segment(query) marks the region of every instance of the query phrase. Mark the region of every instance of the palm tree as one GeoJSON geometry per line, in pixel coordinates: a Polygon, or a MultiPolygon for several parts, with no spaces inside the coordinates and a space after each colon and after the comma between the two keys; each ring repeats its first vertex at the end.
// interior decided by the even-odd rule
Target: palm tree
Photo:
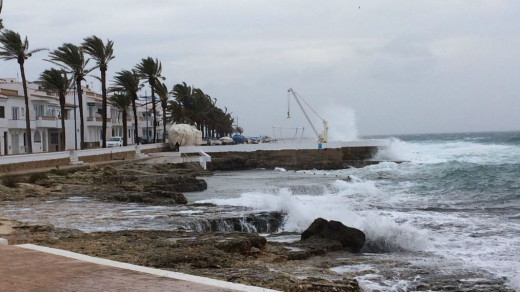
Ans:
{"type": "Polygon", "coordinates": [[[177,122],[186,123],[192,123],[189,118],[188,107],[193,104],[194,91],[192,87],[183,82],[182,84],[177,84],[173,87],[172,94],[176,101],[175,103],[170,103],[173,107],[177,113],[175,115],[177,122]]]}
{"type": "Polygon", "coordinates": [[[68,78],[65,72],[53,68],[45,71],[39,76],[39,81],[44,89],[48,91],[58,95],[59,99],[61,116],[61,126],[62,130],[61,139],[61,150],[65,150],[65,132],[65,120],[66,116],[65,105],[65,97],[73,81],[74,80],[68,78]]]}
{"type": "MultiPolygon", "coordinates": [[[[0,0],[0,14],[1,14],[3,3],[2,5],[3,1],[4,0],[0,0]]],[[[3,29],[2,19],[0,17],[0,30],[3,29]]]]}
{"type": "Polygon", "coordinates": [[[139,78],[137,74],[134,70],[131,71],[127,70],[123,70],[116,73],[113,82],[113,86],[109,90],[113,92],[124,92],[131,98],[135,126],[134,131],[134,138],[137,140],[139,136],[138,131],[138,119],[137,114],[136,101],[138,97],[137,92],[140,90],[141,86],[139,83],[139,78]]]}
{"type": "Polygon", "coordinates": [[[92,36],[84,39],[84,42],[82,43],[82,47],[85,52],[90,55],[93,60],[97,63],[97,67],[99,67],[101,73],[102,97],[102,115],[103,119],[102,124],[102,147],[106,149],[106,141],[107,119],[107,100],[106,77],[106,72],[108,68],[108,63],[116,57],[113,54],[113,41],[107,40],[106,46],[101,39],[96,36],[92,36]]]}
{"type": "Polygon", "coordinates": [[[48,61],[58,65],[66,70],[73,75],[73,79],[75,80],[79,106],[80,122],[80,148],[83,148],[85,143],[85,136],[84,113],[82,93],[83,93],[81,84],[84,79],[95,68],[87,68],[89,60],[85,59],[83,52],[79,47],[70,43],[64,43],[64,44],[49,54],[50,59],[48,61]]]}
{"type": "Polygon", "coordinates": [[[17,60],[19,64],[21,73],[25,102],[26,131],[26,136],[28,148],[28,153],[32,153],[32,138],[30,122],[29,99],[28,95],[24,65],[25,61],[35,53],[46,49],[41,48],[32,50],[29,50],[29,44],[27,36],[23,42],[18,33],[10,30],[3,30],[0,34],[0,59],[6,60],[17,60]]]}
{"type": "Polygon", "coordinates": [[[142,80],[147,80],[151,88],[152,102],[152,110],[154,114],[153,136],[153,144],[156,140],[157,114],[154,94],[155,92],[155,84],[159,83],[159,79],[165,80],[165,78],[161,76],[162,68],[161,62],[157,59],[149,57],[141,60],[141,63],[137,64],[135,68],[137,73],[142,80]]]}
{"type": "Polygon", "coordinates": [[[123,126],[123,145],[127,147],[127,112],[128,108],[132,103],[132,98],[126,93],[116,93],[110,97],[109,100],[110,104],[121,111],[122,112],[123,126]]]}
{"type": "Polygon", "coordinates": [[[166,112],[168,105],[169,93],[167,87],[164,83],[156,83],[155,86],[155,90],[160,99],[161,103],[163,120],[163,141],[166,141],[167,134],[166,127],[167,120],[166,116],[166,112]]]}

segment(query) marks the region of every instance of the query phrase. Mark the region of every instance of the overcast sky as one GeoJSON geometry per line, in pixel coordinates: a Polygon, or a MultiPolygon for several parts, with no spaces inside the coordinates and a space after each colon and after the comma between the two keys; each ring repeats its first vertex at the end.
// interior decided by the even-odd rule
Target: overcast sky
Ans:
{"type": "MultiPolygon", "coordinates": [[[[273,135],[273,126],[304,127],[307,134],[311,132],[295,103],[291,101],[291,119],[287,119],[287,89],[291,87],[303,97],[330,125],[333,138],[350,138],[356,133],[360,135],[471,131],[520,130],[520,0],[328,0],[323,1],[299,0],[200,0],[146,0],[95,0],[83,1],[61,0],[4,0],[2,15],[5,27],[28,37],[32,48],[56,48],[64,42],[80,43],[84,37],[94,35],[115,41],[115,58],[109,65],[109,78],[120,69],[130,69],[143,58],[150,56],[161,60],[168,88],[183,81],[201,89],[218,100],[217,105],[232,112],[247,135],[273,135]]],[[[35,55],[25,63],[28,80],[36,80],[41,72],[52,65],[41,60],[48,55],[44,52],[35,55]]],[[[1,61],[0,77],[16,77],[19,71],[16,61],[1,61]]],[[[293,136],[295,131],[285,129],[281,136],[293,136]]],[[[93,78],[95,88],[101,88],[93,78]]]]}

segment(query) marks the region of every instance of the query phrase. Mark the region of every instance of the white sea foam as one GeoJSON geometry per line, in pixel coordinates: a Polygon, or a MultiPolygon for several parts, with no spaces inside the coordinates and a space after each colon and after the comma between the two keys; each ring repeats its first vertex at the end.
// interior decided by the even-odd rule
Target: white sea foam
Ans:
{"type": "Polygon", "coordinates": [[[520,163],[520,147],[511,145],[484,144],[464,141],[442,142],[432,142],[412,143],[400,140],[396,138],[391,138],[388,146],[380,149],[373,160],[384,161],[408,161],[416,163],[429,164],[443,163],[450,161],[466,162],[470,163],[485,164],[520,163]]]}
{"type": "Polygon", "coordinates": [[[407,143],[396,138],[391,138],[388,146],[380,148],[373,160],[382,161],[411,161],[415,160],[414,150],[411,144],[407,143]]]}
{"type": "Polygon", "coordinates": [[[360,229],[365,232],[370,248],[377,252],[403,250],[421,250],[426,246],[423,233],[407,223],[400,224],[395,222],[392,217],[375,210],[370,210],[371,200],[364,202],[367,194],[381,193],[373,183],[360,181],[352,183],[337,181],[336,184],[339,190],[337,193],[328,193],[320,196],[303,194],[295,195],[287,188],[280,189],[278,193],[252,192],[243,194],[237,198],[203,200],[198,203],[211,203],[219,205],[226,205],[247,207],[260,211],[281,211],[287,214],[284,223],[283,230],[291,232],[303,232],[317,217],[339,221],[348,226],[360,229]],[[360,203],[365,207],[360,207],[360,203]]]}
{"type": "Polygon", "coordinates": [[[370,265],[364,264],[361,264],[357,265],[348,265],[333,267],[329,269],[337,273],[358,273],[368,271],[377,271],[377,269],[370,265]]]}

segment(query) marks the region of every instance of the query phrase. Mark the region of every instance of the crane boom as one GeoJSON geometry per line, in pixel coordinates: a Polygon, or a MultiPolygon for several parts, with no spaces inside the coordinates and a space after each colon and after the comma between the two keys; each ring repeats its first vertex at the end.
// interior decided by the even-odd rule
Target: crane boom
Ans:
{"type": "MultiPolygon", "coordinates": [[[[327,143],[328,137],[328,123],[308,104],[307,104],[305,100],[295,93],[293,89],[289,87],[288,91],[294,98],[302,111],[304,115],[314,132],[319,142],[327,143]],[[301,100],[313,111],[316,116],[322,120],[323,125],[323,129],[321,134],[319,134],[304,108],[300,101],[301,100]]],[[[287,117],[290,118],[290,110],[288,107],[287,117]]]]}

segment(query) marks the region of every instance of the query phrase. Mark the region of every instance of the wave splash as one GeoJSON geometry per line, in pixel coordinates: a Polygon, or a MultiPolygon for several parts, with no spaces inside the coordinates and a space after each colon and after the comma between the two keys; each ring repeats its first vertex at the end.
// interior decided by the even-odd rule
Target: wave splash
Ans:
{"type": "Polygon", "coordinates": [[[348,183],[341,181],[337,181],[334,186],[338,191],[334,193],[329,192],[321,195],[307,194],[296,194],[286,187],[271,193],[261,192],[250,192],[241,194],[239,198],[213,199],[198,202],[241,207],[247,207],[259,212],[282,212],[286,215],[280,231],[293,232],[303,232],[317,217],[339,221],[348,226],[360,229],[366,234],[367,242],[364,251],[376,253],[399,251],[415,251],[424,250],[427,246],[426,235],[421,231],[406,223],[396,223],[390,214],[383,214],[379,211],[370,209],[368,205],[364,207],[357,206],[351,201],[359,201],[363,193],[374,192],[380,192],[373,183],[360,181],[357,177],[354,182],[348,183]]]}

